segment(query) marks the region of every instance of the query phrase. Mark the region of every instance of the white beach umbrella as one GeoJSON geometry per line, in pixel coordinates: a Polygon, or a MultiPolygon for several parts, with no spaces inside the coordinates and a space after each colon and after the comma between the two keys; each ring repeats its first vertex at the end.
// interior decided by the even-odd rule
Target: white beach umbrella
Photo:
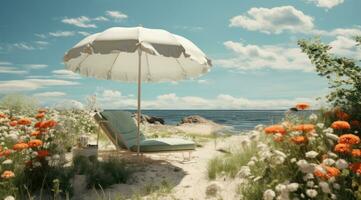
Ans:
{"type": "Polygon", "coordinates": [[[210,59],[195,45],[190,41],[182,36],[176,35],[160,29],[151,29],[140,27],[114,27],[98,33],[88,36],[82,40],[67,52],[64,57],[64,61],[67,69],[85,76],[101,79],[138,83],[138,110],[137,121],[138,125],[137,146],[137,152],[139,155],[139,141],[141,106],[141,82],[153,82],[176,81],[186,79],[195,78],[209,71],[211,64],[210,59]]]}

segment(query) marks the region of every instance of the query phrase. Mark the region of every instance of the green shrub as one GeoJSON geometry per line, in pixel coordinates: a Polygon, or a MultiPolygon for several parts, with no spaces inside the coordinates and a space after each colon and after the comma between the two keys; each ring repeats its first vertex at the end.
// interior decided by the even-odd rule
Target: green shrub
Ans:
{"type": "Polygon", "coordinates": [[[87,188],[105,188],[111,185],[121,183],[125,183],[133,171],[130,169],[125,161],[113,158],[107,161],[100,162],[94,157],[90,157],[88,158],[83,156],[79,156],[74,159],[74,170],[76,173],[86,175],[87,179],[87,188]]]}

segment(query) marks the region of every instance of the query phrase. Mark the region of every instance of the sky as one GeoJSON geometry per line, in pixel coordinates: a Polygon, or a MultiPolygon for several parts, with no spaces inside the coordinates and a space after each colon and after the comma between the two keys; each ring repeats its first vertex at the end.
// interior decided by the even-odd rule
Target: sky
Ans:
{"type": "Polygon", "coordinates": [[[39,0],[3,0],[0,9],[0,97],[13,93],[21,93],[38,99],[41,104],[49,106],[68,105],[81,106],[89,96],[96,95],[98,103],[104,108],[114,108],[130,109],[136,107],[136,84],[94,79],[80,76],[65,69],[62,59],[66,51],[88,35],[103,31],[114,26],[129,27],[141,25],[148,28],[160,28],[187,38],[197,45],[212,61],[213,65],[210,72],[197,79],[166,83],[151,83],[143,84],[142,95],[142,107],[146,109],[271,109],[288,108],[301,101],[309,102],[315,105],[323,105],[323,102],[316,102],[316,97],[323,97],[328,91],[326,79],[318,76],[306,55],[301,52],[297,45],[297,40],[318,37],[333,47],[331,52],[337,55],[361,59],[361,48],[356,48],[352,36],[361,34],[361,0],[274,0],[270,1],[252,0],[185,0],[181,1],[171,0],[63,0],[59,1],[39,0]]]}

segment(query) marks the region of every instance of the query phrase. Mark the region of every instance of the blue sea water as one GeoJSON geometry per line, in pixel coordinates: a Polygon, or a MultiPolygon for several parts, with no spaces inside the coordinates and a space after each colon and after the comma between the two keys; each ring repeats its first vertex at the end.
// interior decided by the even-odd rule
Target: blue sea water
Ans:
{"type": "Polygon", "coordinates": [[[286,111],[287,110],[143,110],[142,113],[147,115],[160,117],[164,119],[166,124],[174,125],[180,122],[182,118],[187,116],[194,115],[199,115],[205,118],[213,121],[217,123],[232,127],[238,131],[252,130],[257,124],[262,124],[266,125],[276,123],[282,120],[286,111]]]}

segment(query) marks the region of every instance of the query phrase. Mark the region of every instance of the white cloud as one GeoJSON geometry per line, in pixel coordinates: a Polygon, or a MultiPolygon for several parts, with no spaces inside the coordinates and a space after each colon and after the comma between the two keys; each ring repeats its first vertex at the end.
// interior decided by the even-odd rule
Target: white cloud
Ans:
{"type": "Polygon", "coordinates": [[[361,48],[357,46],[357,42],[353,39],[347,37],[341,36],[337,36],[337,38],[328,44],[333,48],[329,51],[339,56],[343,56],[354,59],[359,60],[361,59],[361,48]]]}
{"type": "Polygon", "coordinates": [[[74,36],[75,34],[75,32],[73,31],[57,31],[55,32],[49,32],[49,35],[55,37],[67,37],[74,36]]]}
{"type": "Polygon", "coordinates": [[[302,11],[298,10],[292,6],[281,6],[283,7],[265,8],[252,8],[248,10],[246,14],[233,17],[230,21],[230,27],[241,27],[253,31],[260,31],[268,34],[272,33],[279,34],[285,31],[296,32],[306,32],[313,29],[314,26],[312,17],[304,14],[302,11]]]}
{"type": "Polygon", "coordinates": [[[81,31],[76,32],[81,35],[86,36],[90,35],[90,33],[89,32],[81,31]]]}
{"type": "Polygon", "coordinates": [[[224,44],[226,48],[231,50],[235,56],[230,58],[220,59],[214,61],[215,65],[220,65],[221,67],[230,68],[241,70],[255,70],[267,68],[275,69],[280,70],[300,70],[309,72],[313,70],[313,67],[308,58],[305,54],[301,52],[300,48],[296,47],[290,47],[279,45],[256,45],[244,44],[241,42],[226,41],[224,44]]]}
{"type": "Polygon", "coordinates": [[[27,73],[27,71],[16,69],[18,68],[7,66],[0,66],[0,74],[23,74],[27,73]]]}
{"type": "Polygon", "coordinates": [[[94,28],[98,27],[96,25],[91,23],[92,20],[89,18],[85,16],[80,16],[82,17],[74,18],[66,18],[62,20],[63,23],[73,25],[78,27],[87,28],[94,28]]]}
{"type": "Polygon", "coordinates": [[[308,33],[311,34],[312,34],[324,36],[342,36],[351,37],[359,35],[361,35],[361,29],[358,27],[354,27],[356,28],[338,28],[331,30],[325,31],[327,30],[320,30],[316,29],[308,33]]]}
{"type": "Polygon", "coordinates": [[[53,75],[55,78],[64,79],[81,79],[81,76],[80,75],[73,72],[69,70],[56,70],[52,71],[53,75]]]}
{"type": "Polygon", "coordinates": [[[61,97],[66,95],[67,94],[63,92],[59,92],[55,91],[53,92],[48,92],[36,93],[32,96],[44,98],[61,97]]]}
{"type": "Polygon", "coordinates": [[[42,39],[46,39],[47,38],[45,34],[39,34],[37,33],[34,35],[42,39]]]}
{"type": "Polygon", "coordinates": [[[11,45],[11,47],[23,50],[35,50],[35,47],[29,44],[24,42],[19,42],[21,43],[15,43],[11,45]]]}
{"type": "MultiPolygon", "coordinates": [[[[260,99],[251,99],[240,97],[236,97],[226,94],[221,94],[212,99],[213,98],[206,98],[194,96],[178,96],[174,93],[159,95],[156,99],[152,100],[142,100],[142,108],[147,109],[281,109],[285,109],[289,108],[293,106],[299,102],[308,102],[313,104],[315,108],[317,105],[316,101],[312,98],[277,99],[268,100],[260,99]]],[[[106,109],[109,108],[113,109],[136,108],[137,103],[136,98],[129,96],[123,96],[121,92],[114,90],[105,91],[97,95],[99,101],[102,107],[106,109]]]]}
{"type": "Polygon", "coordinates": [[[109,19],[103,16],[99,16],[99,17],[94,18],[91,20],[98,21],[109,21],[109,19]]]}
{"type": "Polygon", "coordinates": [[[34,42],[40,46],[45,46],[49,45],[49,42],[45,41],[36,41],[34,42]]]}
{"type": "Polygon", "coordinates": [[[107,16],[112,18],[116,20],[123,20],[128,18],[129,17],[125,14],[119,11],[112,11],[108,10],[107,12],[106,10],[106,14],[107,16]]]}
{"type": "Polygon", "coordinates": [[[200,26],[174,26],[175,29],[185,30],[189,31],[194,32],[202,31],[204,28],[200,26]]]}
{"type": "Polygon", "coordinates": [[[25,67],[33,69],[42,69],[48,67],[48,65],[44,64],[28,64],[24,65],[25,67]]]}
{"type": "Polygon", "coordinates": [[[79,84],[79,83],[71,81],[52,79],[25,79],[21,80],[16,80],[0,81],[0,92],[4,92],[25,91],[33,90],[37,89],[50,86],[64,86],[75,85],[79,84]]]}
{"type": "Polygon", "coordinates": [[[330,9],[334,7],[343,3],[344,3],[344,0],[308,0],[308,2],[311,2],[315,4],[319,7],[326,8],[326,9],[330,9]]]}

